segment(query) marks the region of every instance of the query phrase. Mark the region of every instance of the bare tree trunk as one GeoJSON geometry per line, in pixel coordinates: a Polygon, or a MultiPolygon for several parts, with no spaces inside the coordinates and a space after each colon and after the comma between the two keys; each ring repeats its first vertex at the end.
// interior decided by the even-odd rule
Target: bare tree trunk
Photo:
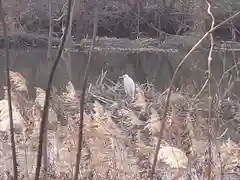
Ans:
{"type": "MultiPolygon", "coordinates": [[[[43,175],[44,180],[47,180],[47,174],[49,162],[48,159],[48,137],[47,139],[48,133],[48,123],[46,123],[44,129],[45,127],[45,130],[43,142],[43,166],[44,170],[43,175]]],[[[48,0],[49,10],[49,29],[48,46],[47,57],[47,61],[51,61],[52,53],[52,11],[51,0],[48,0]]],[[[48,122],[48,118],[47,116],[47,120],[48,122]]],[[[50,63],[49,63],[47,64],[52,64],[50,63]]]]}
{"type": "Polygon", "coordinates": [[[84,76],[83,86],[82,89],[80,101],[80,119],[79,132],[77,150],[76,161],[75,165],[75,169],[74,173],[73,180],[78,180],[79,169],[80,165],[81,154],[82,146],[83,134],[84,116],[84,111],[85,93],[87,86],[88,77],[89,69],[92,59],[92,53],[94,49],[96,41],[97,30],[98,26],[99,14],[98,4],[97,4],[94,10],[94,20],[93,35],[92,40],[91,47],[89,51],[88,61],[87,64],[84,76]]]}
{"type": "Polygon", "coordinates": [[[65,43],[68,32],[69,23],[72,6],[72,0],[68,0],[68,8],[66,22],[66,29],[64,30],[64,34],[60,44],[56,58],[53,64],[52,71],[51,69],[50,75],[48,81],[48,85],[46,90],[46,94],[44,104],[42,118],[42,120],[40,124],[40,128],[39,139],[38,150],[36,167],[35,172],[35,180],[39,180],[40,171],[41,165],[43,145],[45,128],[47,126],[44,124],[48,123],[48,116],[49,106],[49,102],[53,80],[54,75],[58,64],[61,58],[62,53],[64,48],[64,43],[65,43]]]}
{"type": "Polygon", "coordinates": [[[2,0],[0,0],[0,16],[3,29],[4,37],[5,52],[6,64],[6,73],[7,89],[8,105],[9,115],[10,133],[11,145],[13,164],[13,172],[14,174],[13,179],[16,180],[18,179],[17,162],[16,153],[15,140],[14,135],[13,116],[12,108],[11,91],[10,75],[9,62],[9,58],[10,60],[9,54],[9,50],[8,52],[9,46],[9,42],[7,34],[7,30],[5,22],[5,18],[2,5],[2,0]]]}
{"type": "Polygon", "coordinates": [[[75,0],[73,0],[73,4],[70,17],[70,21],[67,37],[65,46],[65,50],[67,51],[63,52],[61,59],[62,58],[65,63],[68,76],[68,78],[69,78],[71,82],[72,80],[72,72],[71,63],[72,65],[71,61],[72,60],[71,58],[71,54],[69,50],[67,49],[71,48],[73,40],[72,39],[72,33],[71,35],[72,29],[72,25],[74,12],[75,6],[75,0]]]}

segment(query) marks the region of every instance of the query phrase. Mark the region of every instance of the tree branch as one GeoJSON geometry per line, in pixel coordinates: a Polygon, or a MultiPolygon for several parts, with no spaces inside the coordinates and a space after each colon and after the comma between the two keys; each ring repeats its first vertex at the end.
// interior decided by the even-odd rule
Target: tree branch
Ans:
{"type": "MultiPolygon", "coordinates": [[[[212,82],[211,73],[212,73],[211,69],[212,55],[214,44],[214,39],[212,33],[210,33],[210,44],[211,44],[208,57],[208,84],[209,108],[209,115],[207,123],[208,129],[208,158],[207,175],[207,179],[209,180],[211,179],[212,165],[211,167],[212,161],[212,155],[211,132],[211,128],[212,110],[212,82]]],[[[206,2],[208,6],[207,12],[211,17],[212,21],[211,25],[211,29],[213,29],[215,24],[215,19],[211,11],[211,4],[206,0],[206,2]]]]}

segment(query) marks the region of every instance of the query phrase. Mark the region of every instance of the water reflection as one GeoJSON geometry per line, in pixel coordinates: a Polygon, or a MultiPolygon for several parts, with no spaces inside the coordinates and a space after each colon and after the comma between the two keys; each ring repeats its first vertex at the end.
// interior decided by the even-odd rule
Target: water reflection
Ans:
{"type": "MultiPolygon", "coordinates": [[[[119,76],[125,73],[129,74],[136,81],[140,83],[153,83],[157,89],[162,90],[168,86],[171,77],[177,65],[187,52],[169,53],[162,52],[152,53],[143,52],[130,54],[124,53],[103,53],[95,52],[93,55],[93,59],[90,70],[89,77],[89,83],[95,83],[98,77],[102,71],[107,71],[107,77],[113,81],[117,81],[119,76]]],[[[10,50],[11,60],[10,65],[12,71],[20,72],[27,80],[30,86],[38,86],[42,88],[46,88],[49,73],[51,66],[51,62],[45,61],[47,53],[45,49],[36,49],[27,51],[18,50],[16,51],[10,50]]],[[[72,52],[68,54],[65,53],[57,68],[57,69],[54,79],[54,86],[61,87],[65,85],[69,80],[73,82],[74,85],[78,90],[81,86],[87,61],[87,54],[82,52],[72,52]],[[67,59],[71,59],[70,64],[68,63],[67,59]]],[[[204,82],[206,76],[205,72],[207,65],[207,58],[208,52],[198,51],[191,55],[182,69],[177,78],[175,85],[179,88],[184,85],[194,84],[198,90],[204,82]]],[[[222,63],[223,53],[218,52],[214,52],[212,66],[213,64],[213,74],[216,80],[221,78],[222,73],[222,63]]],[[[0,51],[1,56],[0,67],[1,72],[0,81],[1,84],[5,84],[4,73],[5,59],[3,50],[0,51]]],[[[226,59],[226,69],[232,67],[234,63],[232,53],[230,52],[224,55],[226,59]]],[[[237,90],[239,85],[237,83],[236,90],[237,90]]],[[[56,50],[52,53],[55,54],[56,50]]]]}

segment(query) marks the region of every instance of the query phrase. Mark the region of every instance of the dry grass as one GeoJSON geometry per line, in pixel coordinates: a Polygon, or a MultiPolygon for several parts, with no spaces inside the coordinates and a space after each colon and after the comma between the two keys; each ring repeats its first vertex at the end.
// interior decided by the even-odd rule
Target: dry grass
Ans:
{"type": "MultiPolygon", "coordinates": [[[[120,83],[115,84],[105,77],[106,74],[102,74],[96,84],[90,86],[86,95],[86,106],[84,114],[84,131],[83,146],[79,176],[84,179],[144,179],[148,178],[159,129],[159,118],[162,114],[166,96],[165,93],[156,92],[152,86],[137,85],[137,95],[135,101],[131,104],[125,102],[125,95],[120,83]]],[[[197,176],[197,179],[202,179],[205,172],[206,162],[207,135],[208,101],[198,98],[191,102],[192,97],[180,91],[174,92],[170,100],[170,107],[168,111],[168,119],[164,134],[164,139],[160,149],[156,172],[158,177],[169,179],[186,179],[188,164],[189,152],[192,158],[191,176],[197,176]]],[[[72,179],[77,148],[79,111],[79,95],[70,81],[62,90],[53,89],[49,112],[48,137],[49,141],[48,148],[50,163],[49,178],[54,179],[72,179]]],[[[26,179],[33,178],[36,160],[36,150],[39,131],[39,123],[45,92],[36,86],[37,97],[34,101],[28,97],[27,82],[19,73],[11,72],[12,91],[14,112],[19,112],[17,116],[21,117],[22,128],[16,135],[16,145],[20,176],[26,179]]],[[[221,153],[222,174],[220,172],[218,155],[214,141],[212,145],[213,173],[212,177],[216,178],[220,175],[225,178],[239,178],[237,171],[239,167],[239,144],[230,139],[239,137],[239,119],[237,115],[240,111],[239,102],[232,100],[226,101],[215,111],[217,104],[213,105],[213,118],[217,118],[220,112],[223,118],[221,124],[223,133],[226,127],[230,129],[221,137],[220,149],[221,153]],[[237,128],[234,135],[233,127],[237,128]]],[[[7,133],[2,133],[1,138],[1,177],[6,176],[11,170],[11,159],[10,146],[7,133]]],[[[1,110],[0,119],[2,124],[8,122],[8,117],[3,110],[8,105],[1,100],[1,110]]]]}

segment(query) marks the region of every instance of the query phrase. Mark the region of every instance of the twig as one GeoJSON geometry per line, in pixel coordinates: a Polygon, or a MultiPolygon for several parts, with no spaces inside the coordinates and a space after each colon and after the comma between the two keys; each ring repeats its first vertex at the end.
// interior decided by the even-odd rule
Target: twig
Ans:
{"type": "Polygon", "coordinates": [[[102,101],[106,104],[114,103],[116,102],[109,99],[93,94],[91,91],[88,92],[94,97],[101,101],[102,101]]]}
{"type": "Polygon", "coordinates": [[[209,79],[207,79],[201,89],[195,97],[191,100],[189,101],[192,102],[193,102],[198,98],[205,88],[207,86],[209,79]]]}
{"type": "Polygon", "coordinates": [[[103,84],[103,80],[105,79],[107,72],[106,70],[104,73],[102,69],[101,74],[100,76],[99,74],[97,81],[96,82],[96,86],[99,86],[99,84],[102,88],[103,84]]]}
{"type": "MultiPolygon", "coordinates": [[[[231,22],[232,26],[231,30],[232,34],[232,41],[236,41],[236,33],[234,32],[236,32],[234,28],[234,24],[232,20],[231,22]]],[[[234,63],[237,64],[236,57],[236,55],[234,51],[232,49],[233,59],[234,63]]],[[[238,66],[236,66],[236,70],[237,80],[239,77],[239,70],[238,66]]]]}
{"type": "Polygon", "coordinates": [[[140,27],[140,18],[139,20],[140,14],[140,3],[141,2],[137,1],[137,11],[138,15],[137,20],[137,39],[139,39],[140,27]]]}
{"type": "Polygon", "coordinates": [[[62,20],[65,15],[64,13],[57,19],[53,19],[53,21],[58,22],[62,20]]]}
{"type": "MultiPolygon", "coordinates": [[[[211,178],[212,166],[212,151],[211,136],[212,112],[212,83],[211,72],[212,55],[214,44],[214,39],[212,33],[210,33],[210,44],[211,44],[208,57],[208,84],[209,108],[209,115],[207,124],[208,128],[208,158],[207,175],[207,179],[210,180],[211,178]]],[[[211,17],[212,21],[211,25],[211,29],[214,28],[215,23],[215,19],[211,11],[211,7],[212,7],[210,3],[206,0],[208,7],[207,11],[208,13],[211,17]]]]}
{"type": "Polygon", "coordinates": [[[8,103],[9,113],[10,134],[11,142],[11,146],[13,162],[13,166],[14,180],[17,180],[18,178],[17,164],[16,151],[14,134],[13,123],[13,115],[12,108],[11,89],[10,76],[9,61],[10,57],[9,56],[9,40],[7,34],[7,30],[5,22],[5,18],[2,5],[2,0],[0,0],[0,11],[1,21],[3,29],[4,35],[5,53],[6,71],[7,90],[8,103]]]}
{"type": "Polygon", "coordinates": [[[166,102],[164,109],[163,116],[161,117],[162,121],[160,131],[158,140],[155,153],[152,167],[150,175],[150,180],[153,180],[154,175],[158,158],[158,154],[160,149],[160,145],[162,140],[163,135],[163,131],[165,127],[166,119],[167,112],[172,89],[177,75],[181,68],[184,63],[190,55],[202,42],[208,35],[226,23],[231,20],[235,18],[239,15],[240,15],[240,11],[238,12],[232,16],[220,23],[216,26],[208,31],[192,48],[185,56],[181,61],[177,67],[174,73],[169,86],[167,95],[166,102]]]}
{"type": "Polygon", "coordinates": [[[95,7],[94,12],[94,21],[93,34],[91,46],[89,53],[88,60],[84,76],[84,80],[81,94],[80,101],[80,117],[79,134],[78,145],[76,159],[75,170],[73,180],[78,180],[79,169],[81,156],[82,145],[83,133],[84,115],[84,109],[85,93],[87,85],[89,69],[92,59],[92,53],[95,45],[96,39],[97,30],[98,22],[98,7],[95,7]]]}
{"type": "Polygon", "coordinates": [[[224,72],[223,73],[221,78],[220,78],[219,83],[217,83],[218,88],[221,84],[223,80],[227,73],[228,73],[232,70],[238,65],[240,64],[240,62],[237,62],[235,65],[228,69],[224,72]]]}
{"type": "Polygon", "coordinates": [[[219,136],[215,139],[220,140],[221,140],[223,136],[227,133],[228,129],[227,127],[224,132],[219,136]]]}
{"type": "Polygon", "coordinates": [[[67,15],[66,28],[65,28],[63,37],[57,53],[56,60],[55,60],[49,77],[48,84],[46,91],[45,99],[44,103],[42,119],[40,127],[39,140],[38,149],[37,162],[35,172],[35,180],[38,180],[39,178],[41,163],[42,155],[43,137],[46,123],[48,115],[48,110],[50,94],[52,84],[55,71],[58,63],[61,57],[62,52],[64,47],[64,43],[65,43],[68,31],[70,17],[72,4],[72,0],[68,0],[68,10],[67,15]]]}
{"type": "Polygon", "coordinates": [[[66,12],[64,8],[66,7],[67,3],[66,1],[65,5],[64,3],[61,10],[61,13],[63,10],[63,14],[58,18],[56,19],[52,19],[54,20],[52,21],[59,22],[63,19],[66,14],[66,12]]]}
{"type": "Polygon", "coordinates": [[[228,87],[224,92],[223,94],[223,98],[230,98],[231,96],[231,94],[233,90],[234,86],[236,82],[236,78],[235,80],[231,80],[232,79],[232,75],[230,80],[229,79],[228,87]]]}
{"type": "Polygon", "coordinates": [[[49,8],[49,29],[48,40],[48,44],[47,59],[49,60],[51,59],[52,53],[51,54],[52,50],[52,35],[53,29],[52,25],[53,27],[52,12],[52,5],[51,0],[48,0],[49,8]]]}

